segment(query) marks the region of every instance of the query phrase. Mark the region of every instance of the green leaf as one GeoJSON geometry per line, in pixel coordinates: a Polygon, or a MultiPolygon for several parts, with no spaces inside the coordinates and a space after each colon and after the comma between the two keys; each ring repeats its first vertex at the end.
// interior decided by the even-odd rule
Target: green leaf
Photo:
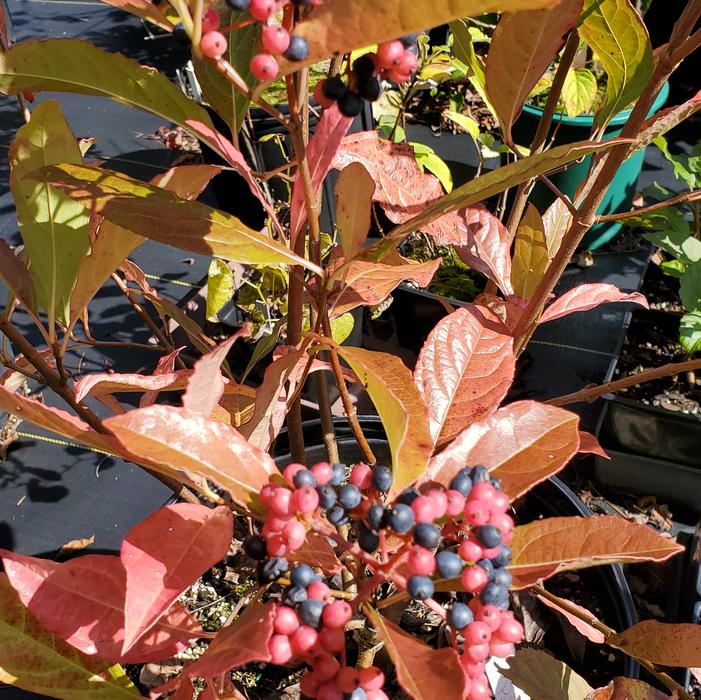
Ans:
{"type": "Polygon", "coordinates": [[[132,700],[137,697],[142,697],[130,681],[120,666],[111,666],[96,657],[83,654],[41,626],[22,603],[5,574],[0,574],[0,647],[3,651],[0,661],[0,682],[35,693],[65,700],[132,700]]]}
{"type": "Polygon", "coordinates": [[[694,310],[701,309],[701,261],[692,264],[688,266],[680,281],[680,299],[685,309],[690,311],[694,310]]]}
{"type": "Polygon", "coordinates": [[[330,320],[333,341],[334,340],[336,343],[341,344],[346,341],[351,334],[354,328],[355,320],[351,312],[347,312],[330,320]]]}
{"type": "Polygon", "coordinates": [[[444,116],[452,121],[462,129],[476,141],[479,139],[479,134],[480,134],[478,122],[473,118],[466,115],[448,110],[443,112],[443,116],[444,116]]]}
{"type": "Polygon", "coordinates": [[[658,136],[650,141],[657,146],[668,161],[672,164],[675,177],[684,181],[690,188],[695,188],[697,181],[696,174],[688,168],[688,161],[684,154],[676,155],[671,154],[669,150],[667,141],[664,136],[658,136]]]}
{"type": "MultiPolygon", "coordinates": [[[[661,249],[670,254],[682,262],[687,263],[693,263],[701,260],[701,242],[691,234],[689,224],[684,220],[682,215],[676,210],[671,210],[679,213],[680,217],[681,228],[666,225],[664,230],[658,232],[643,234],[643,237],[661,249]]],[[[664,222],[667,224],[668,220],[664,222]]]]}
{"type": "Polygon", "coordinates": [[[542,277],[550,259],[546,242],[543,220],[539,213],[533,204],[529,203],[516,233],[511,275],[511,280],[515,295],[523,299],[530,299],[537,287],[542,277]]]}
{"type": "Polygon", "coordinates": [[[188,130],[187,120],[200,121],[211,127],[212,123],[206,111],[194,102],[157,70],[140,65],[120,54],[106,52],[85,41],[73,39],[48,39],[44,40],[29,40],[15,45],[8,51],[0,55],[0,93],[17,94],[26,91],[50,91],[105,96],[132,107],[151,112],[188,130]]]}
{"type": "Polygon", "coordinates": [[[595,75],[589,70],[584,68],[578,69],[570,68],[566,76],[563,86],[561,97],[564,104],[566,114],[570,117],[575,117],[590,111],[592,107],[597,94],[597,81],[595,75]]]}
{"type": "Polygon", "coordinates": [[[20,232],[25,245],[26,260],[33,283],[37,303],[47,312],[49,328],[53,329],[55,320],[64,325],[68,324],[70,295],[77,278],[79,266],[89,247],[87,230],[89,215],[80,204],[71,200],[69,196],[47,184],[24,179],[25,175],[43,166],[65,162],[82,164],[80,148],[65,119],[57,101],[49,100],[38,105],[33,112],[30,122],[19,129],[9,151],[11,170],[10,183],[17,211],[20,232]]]}
{"type": "Polygon", "coordinates": [[[371,220],[372,197],[375,191],[375,184],[372,178],[362,164],[354,162],[346,166],[341,172],[338,178],[335,190],[336,200],[336,221],[338,237],[345,257],[349,259],[353,257],[361,250],[369,232],[371,220]]]}
{"type": "Polygon", "coordinates": [[[596,115],[595,122],[600,128],[639,97],[651,75],[654,67],[652,49],[647,30],[641,18],[628,0],[585,0],[583,19],[579,29],[583,39],[592,48],[607,74],[606,98],[596,115]]]}
{"type": "Polygon", "coordinates": [[[686,270],[686,264],[678,260],[673,260],[660,263],[660,268],[664,275],[665,274],[672,277],[679,278],[683,275],[686,270]]]}
{"type": "Polygon", "coordinates": [[[453,36],[453,52],[456,58],[469,67],[471,73],[469,80],[492,114],[495,114],[495,110],[490,104],[486,86],[484,59],[475,53],[472,34],[463,20],[457,20],[450,23],[450,29],[453,36]]]}
{"type": "Polygon", "coordinates": [[[691,354],[701,352],[701,311],[696,310],[686,314],[682,318],[680,324],[680,342],[687,352],[691,354]]]}
{"type": "Polygon", "coordinates": [[[245,382],[248,375],[259,361],[268,354],[277,346],[280,334],[282,330],[286,325],[287,321],[287,314],[277,321],[271,333],[263,335],[256,344],[251,357],[241,379],[241,385],[245,382]]]}
{"type": "Polygon", "coordinates": [[[428,170],[437,177],[447,192],[451,192],[453,188],[452,175],[447,165],[435,152],[432,148],[423,144],[411,142],[410,144],[414,149],[417,164],[424,170],[428,170]]]}
{"type": "Polygon", "coordinates": [[[183,199],[171,192],[130,178],[119,173],[95,167],[65,164],[42,169],[32,174],[31,178],[60,187],[72,198],[101,215],[107,220],[142,236],[191,252],[219,257],[244,264],[270,264],[275,263],[298,264],[321,273],[315,265],[296,255],[282,244],[263,234],[248,228],[235,217],[207,206],[199,202],[183,199]]]}
{"type": "Polygon", "coordinates": [[[218,258],[213,258],[209,266],[207,284],[207,292],[206,315],[208,321],[216,322],[219,310],[232,298],[234,290],[234,283],[233,272],[226,262],[218,258]]]}
{"type": "MultiPolygon", "coordinates": [[[[197,79],[206,102],[221,116],[234,133],[241,129],[249,104],[248,100],[241,91],[234,88],[229,81],[216,70],[210,60],[192,58],[197,79]]],[[[252,23],[230,34],[226,58],[247,84],[252,87],[256,81],[250,69],[250,62],[257,49],[261,28],[260,23],[252,23]]],[[[244,19],[248,13],[239,13],[232,10],[225,3],[220,1],[213,6],[219,12],[222,25],[228,25],[244,19]]]]}

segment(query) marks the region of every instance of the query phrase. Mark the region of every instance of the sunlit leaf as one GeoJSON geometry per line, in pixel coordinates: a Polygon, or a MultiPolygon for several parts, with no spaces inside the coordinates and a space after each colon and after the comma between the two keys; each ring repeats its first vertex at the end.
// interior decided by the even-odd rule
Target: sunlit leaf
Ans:
{"type": "Polygon", "coordinates": [[[585,68],[575,68],[571,67],[567,72],[563,86],[561,96],[567,116],[571,117],[575,117],[589,112],[593,105],[597,94],[598,86],[595,75],[589,70],[585,68]]]}
{"type": "Polygon", "coordinates": [[[685,309],[690,310],[701,310],[701,261],[689,265],[680,280],[680,299],[685,309]]]}
{"type": "Polygon", "coordinates": [[[372,200],[375,189],[375,183],[363,165],[355,162],[345,167],[339,175],[335,189],[336,197],[336,224],[338,236],[344,255],[348,259],[352,258],[362,247],[367,237],[370,227],[370,223],[372,200]]]}
{"type": "MultiPolygon", "coordinates": [[[[471,69],[469,80],[492,114],[496,113],[489,101],[489,97],[487,93],[484,58],[475,52],[471,30],[462,20],[457,20],[450,23],[450,30],[453,37],[453,50],[455,57],[471,69]]],[[[472,138],[477,138],[479,130],[472,138]]],[[[474,132],[467,129],[468,133],[472,134],[474,132]]]]}
{"type": "Polygon", "coordinates": [[[214,322],[218,321],[217,314],[226,303],[231,300],[235,289],[234,284],[233,272],[226,262],[217,258],[213,258],[208,270],[207,285],[207,305],[206,312],[207,320],[214,322]]]}
{"type": "Polygon", "coordinates": [[[659,622],[655,620],[645,620],[612,637],[611,644],[623,650],[628,654],[638,658],[643,658],[657,665],[680,667],[701,667],[701,626],[694,624],[670,624],[659,622]]]}
{"type": "Polygon", "coordinates": [[[542,220],[548,254],[549,259],[553,259],[559,249],[563,238],[570,226],[572,221],[572,215],[562,199],[557,198],[548,208],[543,215],[542,220]]]}
{"type": "Polygon", "coordinates": [[[101,0],[107,4],[130,13],[138,17],[149,21],[167,31],[173,31],[173,25],[169,20],[165,13],[155,4],[149,0],[101,0]]]}
{"type": "Polygon", "coordinates": [[[675,696],[668,695],[652,687],[643,681],[622,677],[616,677],[606,687],[595,690],[584,699],[587,700],[674,700],[675,696]]]}
{"type": "Polygon", "coordinates": [[[543,221],[537,209],[529,203],[516,232],[515,243],[511,274],[511,281],[515,294],[522,299],[530,299],[536,290],[550,259],[548,252],[543,221]]]}
{"type": "Polygon", "coordinates": [[[342,567],[342,565],[328,541],[323,535],[310,531],[307,534],[304,544],[298,549],[293,552],[287,553],[286,558],[290,561],[295,562],[306,563],[314,567],[321,568],[327,576],[331,576],[339,572],[342,567]]]}
{"type": "Polygon", "coordinates": [[[701,351],[701,311],[693,311],[683,315],[680,322],[680,343],[688,353],[693,354],[701,351]]]}
{"type": "Polygon", "coordinates": [[[630,293],[623,292],[614,285],[606,283],[591,283],[580,285],[563,294],[548,306],[540,318],[539,323],[544,323],[577,312],[586,311],[605,303],[622,302],[636,303],[648,309],[648,302],[642,294],[636,292],[630,293]]]}

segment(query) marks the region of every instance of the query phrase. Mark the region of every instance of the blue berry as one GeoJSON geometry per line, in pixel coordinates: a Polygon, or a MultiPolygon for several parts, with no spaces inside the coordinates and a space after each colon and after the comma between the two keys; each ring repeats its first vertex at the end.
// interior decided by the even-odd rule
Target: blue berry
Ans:
{"type": "Polygon", "coordinates": [[[428,549],[432,549],[438,546],[442,538],[441,529],[433,523],[420,523],[415,525],[413,532],[414,542],[419,545],[428,549]]]}
{"type": "Polygon", "coordinates": [[[480,600],[483,605],[493,605],[504,609],[508,607],[508,588],[493,581],[489,581],[480,594],[480,600]]]}
{"type": "Polygon", "coordinates": [[[267,552],[266,540],[262,537],[258,536],[249,536],[244,540],[243,547],[245,554],[252,559],[259,560],[266,558],[267,552]]]}
{"type": "Polygon", "coordinates": [[[474,531],[474,535],[479,544],[486,548],[492,548],[500,546],[502,543],[502,537],[501,532],[495,525],[483,525],[478,527],[474,531]]]}
{"type": "Polygon", "coordinates": [[[414,523],[414,515],[410,506],[402,503],[399,503],[393,507],[389,517],[389,524],[392,529],[399,534],[404,534],[410,531],[414,523]]]}
{"type": "Polygon", "coordinates": [[[319,496],[319,506],[324,509],[332,508],[336,504],[337,496],[333,487],[329,484],[325,484],[317,487],[317,492],[319,496]]]}
{"type": "Polygon", "coordinates": [[[286,600],[293,606],[300,604],[308,599],[306,588],[300,587],[295,586],[288,589],[286,596],[286,600]]]}
{"type": "Polygon", "coordinates": [[[441,578],[446,579],[456,578],[461,574],[463,567],[462,559],[455,553],[444,549],[435,556],[438,572],[441,578]]]}
{"type": "Polygon", "coordinates": [[[483,465],[477,465],[473,468],[471,476],[473,483],[477,483],[481,481],[489,481],[490,477],[489,470],[483,465]]]}
{"type": "Polygon", "coordinates": [[[511,562],[512,558],[512,554],[511,549],[508,545],[502,544],[500,550],[499,554],[491,560],[493,565],[496,567],[504,567],[508,566],[511,562]]]}
{"type": "Polygon", "coordinates": [[[301,36],[292,35],[290,38],[290,43],[288,48],[284,53],[284,57],[291,61],[302,61],[307,58],[309,51],[309,47],[307,41],[301,36]]]}
{"type": "Polygon", "coordinates": [[[326,517],[331,523],[335,525],[342,525],[348,522],[349,518],[344,508],[338,504],[327,510],[326,517]]]}
{"type": "Polygon", "coordinates": [[[368,509],[367,516],[368,525],[374,530],[378,530],[382,528],[386,527],[388,515],[385,507],[381,504],[375,503],[368,509]]]}
{"type": "Polygon", "coordinates": [[[472,480],[470,476],[471,470],[468,468],[463,468],[452,478],[449,484],[449,489],[457,491],[466,497],[470,494],[472,487],[472,480]]]}
{"type": "MultiPolygon", "coordinates": [[[[347,696],[349,700],[367,700],[367,694],[365,690],[359,687],[354,690],[347,696]]],[[[346,697],[344,694],[344,698],[346,697]]]]}
{"type": "Polygon", "coordinates": [[[496,568],[492,576],[492,580],[496,583],[505,587],[509,589],[512,584],[512,576],[507,568],[502,567],[500,568],[496,568]]]}
{"type": "Polygon", "coordinates": [[[226,0],[226,3],[230,8],[239,12],[244,12],[249,8],[250,4],[250,0],[226,0]]]}
{"type": "Polygon", "coordinates": [[[316,487],[317,483],[314,474],[310,470],[306,469],[301,469],[295,473],[293,479],[293,483],[296,488],[309,487],[316,487]]]}
{"type": "Polygon", "coordinates": [[[463,603],[457,602],[448,610],[447,616],[448,622],[455,630],[461,630],[473,622],[473,614],[469,607],[463,603]]]}
{"type": "Polygon", "coordinates": [[[489,579],[491,579],[494,571],[493,565],[491,561],[485,558],[478,561],[476,565],[484,569],[489,579]]]}
{"type": "Polygon", "coordinates": [[[335,486],[339,486],[345,482],[346,478],[346,472],[345,465],[340,463],[335,463],[331,465],[333,470],[333,475],[329,483],[335,486]]]}
{"type": "Polygon", "coordinates": [[[359,525],[358,536],[358,543],[361,549],[366,552],[371,554],[375,552],[379,545],[379,538],[377,532],[367,527],[362,523],[359,525]]]}
{"type": "Polygon", "coordinates": [[[490,477],[489,481],[495,490],[500,491],[502,490],[502,483],[500,479],[496,477],[490,477]]]}
{"type": "Polygon", "coordinates": [[[341,506],[347,510],[351,510],[357,507],[361,501],[361,493],[357,486],[350,484],[345,484],[338,489],[338,500],[341,506]]]}
{"type": "Polygon", "coordinates": [[[261,571],[263,579],[268,582],[275,580],[288,571],[288,563],[283,557],[274,557],[262,563],[261,571]]]}
{"type": "Polygon", "coordinates": [[[411,576],[407,582],[407,591],[412,598],[418,600],[425,600],[431,597],[434,591],[434,585],[430,577],[416,575],[418,576],[411,576]]]}
{"type": "Polygon", "coordinates": [[[310,583],[321,579],[308,564],[303,563],[296,566],[296,567],[291,574],[291,583],[293,587],[300,587],[306,589],[310,583]]]}
{"type": "Polygon", "coordinates": [[[399,37],[399,40],[405,48],[408,48],[415,44],[416,44],[418,37],[418,33],[412,33],[399,37]]]}
{"type": "Polygon", "coordinates": [[[302,602],[299,607],[299,614],[303,622],[315,628],[319,626],[324,606],[324,602],[313,599],[308,599],[302,602]]]}
{"type": "Polygon", "coordinates": [[[372,474],[372,483],[374,487],[381,491],[388,491],[392,485],[393,477],[391,467],[384,465],[378,465],[374,467],[372,474]]]}
{"type": "Polygon", "coordinates": [[[408,487],[400,494],[396,500],[397,504],[411,505],[416,498],[421,494],[416,488],[412,487],[408,487]]]}

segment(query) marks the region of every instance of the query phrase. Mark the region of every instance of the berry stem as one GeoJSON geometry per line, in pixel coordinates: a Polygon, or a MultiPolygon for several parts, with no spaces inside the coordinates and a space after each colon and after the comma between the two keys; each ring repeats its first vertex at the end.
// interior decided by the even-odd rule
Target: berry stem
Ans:
{"type": "Polygon", "coordinates": [[[199,58],[203,57],[200,45],[202,34],[203,0],[192,0],[193,26],[191,38],[193,53],[199,58]]]}

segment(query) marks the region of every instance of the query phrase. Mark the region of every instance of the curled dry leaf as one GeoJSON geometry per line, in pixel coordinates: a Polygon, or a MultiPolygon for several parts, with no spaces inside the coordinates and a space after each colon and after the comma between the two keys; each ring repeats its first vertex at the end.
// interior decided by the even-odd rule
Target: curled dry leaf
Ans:
{"type": "Polygon", "coordinates": [[[579,445],[578,452],[581,453],[595,454],[606,459],[610,459],[609,455],[605,451],[595,436],[585,431],[579,431],[579,436],[580,440],[579,445]]]}
{"type": "Polygon", "coordinates": [[[595,690],[584,699],[587,700],[674,700],[677,696],[670,696],[652,687],[643,681],[621,677],[616,677],[606,687],[595,690]]]}
{"type": "Polygon", "coordinates": [[[649,309],[648,303],[644,296],[636,292],[628,293],[620,291],[615,285],[604,283],[581,284],[565,293],[551,303],[545,310],[538,323],[545,323],[572,313],[586,311],[602,304],[616,302],[629,302],[638,304],[649,309]]]}

